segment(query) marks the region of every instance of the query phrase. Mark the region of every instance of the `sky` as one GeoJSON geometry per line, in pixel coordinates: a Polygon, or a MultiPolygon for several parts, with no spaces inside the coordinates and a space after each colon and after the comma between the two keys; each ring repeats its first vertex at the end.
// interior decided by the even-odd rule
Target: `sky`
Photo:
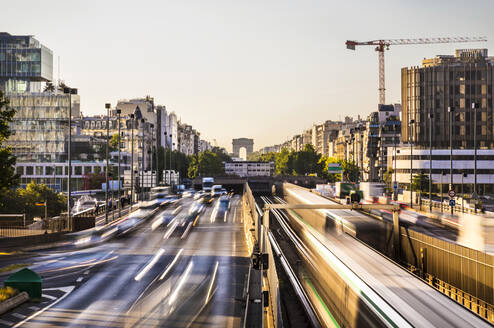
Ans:
{"type": "Polygon", "coordinates": [[[160,104],[177,113],[178,117],[198,130],[203,138],[231,150],[231,139],[243,137],[254,138],[255,149],[281,143],[317,123],[360,115],[364,117],[377,109],[378,55],[371,46],[359,47],[356,51],[346,50],[345,43],[347,39],[362,41],[399,38],[485,36],[490,41],[481,43],[393,46],[386,53],[386,99],[388,103],[400,102],[400,68],[420,65],[422,59],[441,54],[453,54],[456,48],[488,48],[494,56],[494,1],[490,0],[385,0],[298,0],[163,0],[157,1],[71,0],[57,1],[22,0],[9,1],[2,5],[2,19],[0,30],[14,34],[31,34],[54,52],[54,77],[58,77],[57,62],[60,56],[60,76],[68,85],[79,88],[83,115],[104,114],[104,103],[150,95],[160,104]]]}

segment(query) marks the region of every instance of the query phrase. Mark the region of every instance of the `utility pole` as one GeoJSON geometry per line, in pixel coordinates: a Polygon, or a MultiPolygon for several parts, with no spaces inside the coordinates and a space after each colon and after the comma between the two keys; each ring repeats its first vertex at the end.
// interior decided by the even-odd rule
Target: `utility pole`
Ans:
{"type": "Polygon", "coordinates": [[[106,102],[105,107],[107,110],[106,126],[107,130],[106,143],[106,180],[105,197],[106,201],[105,210],[105,224],[108,224],[108,211],[109,207],[108,200],[109,178],[109,110],[111,106],[111,104],[106,102]]]}
{"type": "Polygon", "coordinates": [[[118,201],[118,206],[119,212],[118,216],[120,219],[121,215],[121,197],[122,199],[121,192],[121,170],[120,172],[121,166],[121,134],[120,119],[121,111],[122,110],[118,109],[116,110],[118,117],[118,201]]]}

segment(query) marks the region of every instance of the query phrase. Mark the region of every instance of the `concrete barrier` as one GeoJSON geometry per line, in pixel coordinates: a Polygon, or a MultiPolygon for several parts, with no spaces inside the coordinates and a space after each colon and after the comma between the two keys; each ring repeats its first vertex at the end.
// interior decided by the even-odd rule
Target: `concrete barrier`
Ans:
{"type": "Polygon", "coordinates": [[[21,293],[6,300],[0,303],[0,315],[1,315],[20,305],[29,300],[29,295],[25,292],[21,292],[21,293]]]}

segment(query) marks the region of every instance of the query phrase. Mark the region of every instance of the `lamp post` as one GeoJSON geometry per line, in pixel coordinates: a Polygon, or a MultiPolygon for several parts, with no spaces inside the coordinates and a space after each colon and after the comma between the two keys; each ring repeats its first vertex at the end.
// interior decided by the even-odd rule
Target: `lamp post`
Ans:
{"type": "Polygon", "coordinates": [[[169,175],[168,173],[169,177],[169,183],[171,187],[172,185],[172,183],[171,178],[172,180],[171,173],[171,167],[172,155],[173,147],[175,144],[173,142],[172,135],[170,132],[170,142],[171,144],[169,158],[169,175]]]}
{"type": "Polygon", "coordinates": [[[397,172],[397,153],[396,134],[397,126],[398,125],[394,124],[394,148],[394,191],[394,199],[396,202],[397,198],[398,191],[397,172]]]}
{"type": "Polygon", "coordinates": [[[413,136],[412,138],[413,130],[413,126],[415,122],[416,121],[412,119],[409,123],[410,123],[409,141],[410,141],[410,208],[413,208],[413,136]]]}
{"type": "MultiPolygon", "coordinates": [[[[449,190],[453,190],[453,135],[452,137],[453,131],[453,123],[454,125],[453,116],[454,108],[452,107],[448,107],[449,118],[450,124],[449,129],[450,159],[450,181],[449,190]]],[[[451,215],[455,214],[454,213],[454,206],[450,204],[451,215]]]]}
{"type": "Polygon", "coordinates": [[[141,203],[144,199],[144,174],[145,148],[145,142],[144,138],[145,128],[145,119],[141,119],[142,135],[142,152],[141,171],[141,203]]]}
{"type": "Polygon", "coordinates": [[[443,177],[445,174],[445,172],[443,171],[441,171],[440,180],[440,211],[443,212],[443,187],[442,185],[443,177]]]}
{"type": "Polygon", "coordinates": [[[131,194],[130,207],[130,211],[132,211],[132,207],[134,198],[134,184],[135,180],[134,175],[134,125],[135,123],[134,114],[130,114],[131,124],[131,194]]]}
{"type": "Polygon", "coordinates": [[[121,144],[120,140],[121,136],[121,129],[120,124],[121,110],[117,108],[116,113],[117,111],[118,121],[118,171],[118,201],[118,206],[119,212],[118,216],[120,219],[121,215],[121,170],[121,144]]]}
{"type": "Polygon", "coordinates": [[[478,197],[477,192],[477,140],[476,142],[477,135],[476,137],[477,131],[477,113],[476,109],[478,108],[478,104],[472,102],[472,110],[474,118],[474,134],[473,138],[474,148],[474,188],[472,196],[473,199],[474,197],[475,204],[474,208],[474,212],[477,213],[477,201],[478,197]]]}
{"type": "Polygon", "coordinates": [[[108,224],[108,200],[109,178],[109,110],[111,106],[111,104],[106,102],[105,107],[107,109],[106,126],[107,130],[106,143],[106,167],[105,182],[106,180],[105,197],[106,202],[105,209],[105,224],[108,224]]]}
{"type": "Polygon", "coordinates": [[[461,182],[461,187],[462,199],[462,203],[461,207],[462,209],[462,213],[464,213],[464,183],[463,178],[467,176],[467,174],[463,172],[461,176],[462,177],[461,182]]]}
{"type": "Polygon", "coordinates": [[[71,120],[72,111],[72,107],[71,94],[77,94],[77,89],[75,88],[64,87],[63,92],[69,96],[69,102],[68,125],[68,146],[67,150],[68,162],[68,168],[67,191],[68,189],[67,198],[67,222],[69,229],[71,224],[71,210],[70,206],[71,194],[71,176],[72,172],[71,161],[71,136],[72,138],[71,132],[72,118],[71,120]]]}
{"type": "Polygon", "coordinates": [[[165,138],[164,147],[164,154],[163,169],[162,176],[163,184],[166,185],[166,158],[167,144],[168,142],[167,137],[167,133],[165,130],[164,134],[165,138]]]}
{"type": "Polygon", "coordinates": [[[433,126],[432,121],[434,116],[431,109],[429,113],[429,211],[432,212],[432,144],[433,126]]]}
{"type": "Polygon", "coordinates": [[[153,166],[154,162],[153,164],[154,155],[153,157],[154,144],[153,139],[154,141],[154,124],[151,123],[150,125],[151,133],[151,146],[149,150],[148,148],[148,153],[150,156],[151,166],[150,164],[151,181],[150,183],[152,188],[152,180],[153,166]]]}

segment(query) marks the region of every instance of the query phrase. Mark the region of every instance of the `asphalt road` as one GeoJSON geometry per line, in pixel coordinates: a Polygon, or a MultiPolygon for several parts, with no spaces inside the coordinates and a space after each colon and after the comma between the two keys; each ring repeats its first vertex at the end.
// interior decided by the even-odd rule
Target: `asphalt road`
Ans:
{"type": "Polygon", "coordinates": [[[43,297],[40,303],[27,303],[0,317],[0,326],[37,327],[58,327],[62,326],[81,327],[211,327],[215,326],[234,327],[239,325],[242,311],[242,292],[249,261],[242,224],[239,197],[234,197],[226,216],[212,217],[215,204],[205,208],[198,217],[188,218],[187,214],[193,202],[191,198],[180,200],[181,210],[167,226],[156,224],[156,220],[163,215],[170,217],[176,208],[170,208],[159,212],[136,230],[124,236],[117,237],[95,246],[77,250],[60,248],[24,255],[18,258],[6,257],[0,260],[0,266],[15,263],[26,263],[43,277],[43,297]]]}

